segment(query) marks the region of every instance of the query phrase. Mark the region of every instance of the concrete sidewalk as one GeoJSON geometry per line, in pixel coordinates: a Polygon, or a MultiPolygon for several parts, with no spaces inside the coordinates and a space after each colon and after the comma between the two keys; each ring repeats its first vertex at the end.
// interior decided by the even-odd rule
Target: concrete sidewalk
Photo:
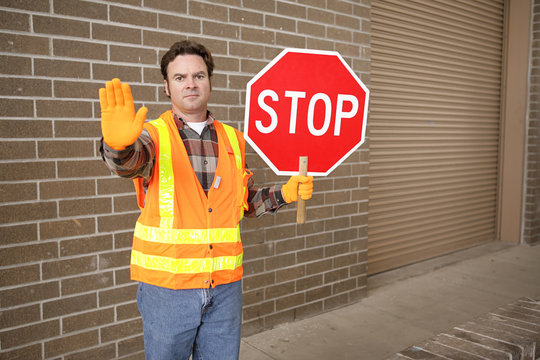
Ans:
{"type": "Polygon", "coordinates": [[[540,246],[511,245],[500,242],[493,242],[473,248],[368,278],[368,296],[358,303],[311,318],[279,326],[274,329],[243,338],[240,360],[283,360],[354,359],[383,360],[410,346],[434,336],[459,324],[485,314],[489,311],[514,301],[521,297],[540,298],[540,246]]]}

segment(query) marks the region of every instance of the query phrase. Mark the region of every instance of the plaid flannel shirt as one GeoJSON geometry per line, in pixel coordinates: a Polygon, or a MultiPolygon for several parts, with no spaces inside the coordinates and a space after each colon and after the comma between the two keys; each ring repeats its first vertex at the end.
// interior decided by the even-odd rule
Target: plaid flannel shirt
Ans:
{"type": "MultiPolygon", "coordinates": [[[[217,134],[214,124],[215,117],[208,111],[207,125],[200,135],[174,113],[174,119],[184,144],[194,171],[202,187],[207,195],[212,184],[217,166],[218,152],[217,134]]],[[[141,177],[145,179],[144,184],[150,179],[155,159],[155,146],[147,130],[143,129],[142,133],[134,144],[123,150],[118,151],[111,148],[102,140],[100,150],[103,159],[110,170],[119,176],[131,179],[141,177]]],[[[253,217],[274,212],[286,203],[281,194],[281,184],[266,188],[259,188],[255,186],[251,177],[248,184],[248,200],[249,208],[245,213],[245,217],[253,217]]]]}

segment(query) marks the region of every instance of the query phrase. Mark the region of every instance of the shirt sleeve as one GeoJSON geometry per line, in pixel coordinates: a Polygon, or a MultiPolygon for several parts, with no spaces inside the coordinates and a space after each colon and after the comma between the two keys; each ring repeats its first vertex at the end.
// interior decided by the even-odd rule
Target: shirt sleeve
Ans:
{"type": "Polygon", "coordinates": [[[252,178],[250,178],[248,184],[248,201],[249,209],[243,214],[247,217],[259,217],[265,214],[274,214],[278,209],[287,204],[282,195],[281,190],[281,185],[275,185],[270,187],[260,188],[256,187],[252,178]]]}
{"type": "Polygon", "coordinates": [[[103,160],[112,173],[122,177],[131,179],[141,177],[148,181],[151,177],[155,156],[155,146],[150,135],[146,129],[144,129],[135,143],[122,150],[115,150],[108,146],[102,138],[101,142],[100,151],[103,160]]]}

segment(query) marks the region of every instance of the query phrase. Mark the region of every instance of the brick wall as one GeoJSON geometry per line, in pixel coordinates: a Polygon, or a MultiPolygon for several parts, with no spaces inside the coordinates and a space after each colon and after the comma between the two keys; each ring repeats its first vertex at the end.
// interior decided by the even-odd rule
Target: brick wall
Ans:
{"type": "MultiPolygon", "coordinates": [[[[130,181],[111,176],[97,154],[100,135],[98,89],[107,80],[117,76],[131,84],[137,106],[149,106],[151,118],[170,108],[163,92],[158,65],[161,55],[175,41],[188,37],[205,43],[215,54],[216,68],[210,108],[219,119],[241,127],[246,82],[285,47],[338,50],[369,87],[369,1],[305,0],[290,1],[226,0],[215,1],[155,0],[82,1],[76,0],[1,0],[0,5],[0,240],[0,359],[84,359],[143,358],[141,323],[135,301],[136,284],[129,280],[129,259],[132,230],[138,213],[130,181]]],[[[244,335],[348,304],[364,296],[366,280],[367,143],[327,178],[317,179],[315,196],[308,203],[307,224],[296,226],[294,205],[276,215],[243,221],[242,230],[245,247],[244,312],[244,335]]],[[[274,175],[252,150],[247,159],[259,185],[286,181],[274,175]]]]}
{"type": "Polygon", "coordinates": [[[526,161],[527,170],[526,177],[526,185],[523,242],[530,244],[536,244],[540,243],[540,0],[533,0],[532,23],[532,38],[530,70],[528,128],[527,138],[526,161]]]}

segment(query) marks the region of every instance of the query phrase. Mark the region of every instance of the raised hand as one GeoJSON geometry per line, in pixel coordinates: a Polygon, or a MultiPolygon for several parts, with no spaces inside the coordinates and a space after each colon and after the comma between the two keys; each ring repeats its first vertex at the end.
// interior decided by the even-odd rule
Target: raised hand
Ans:
{"type": "Polygon", "coordinates": [[[119,79],[116,78],[111,81],[106,82],[106,88],[99,88],[99,95],[101,110],[101,125],[103,137],[106,144],[116,150],[121,150],[134,143],[141,133],[148,110],[146,107],[142,107],[135,113],[133,98],[129,84],[125,83],[122,84],[119,79]]]}

